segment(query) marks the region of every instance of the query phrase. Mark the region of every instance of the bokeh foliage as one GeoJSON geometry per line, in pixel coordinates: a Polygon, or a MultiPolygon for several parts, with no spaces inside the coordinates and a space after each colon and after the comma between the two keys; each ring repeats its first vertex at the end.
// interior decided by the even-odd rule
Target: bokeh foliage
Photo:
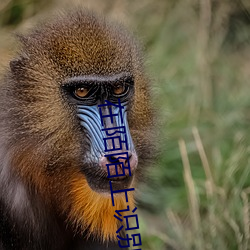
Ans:
{"type": "MultiPolygon", "coordinates": [[[[160,126],[159,155],[149,171],[149,180],[140,186],[138,197],[140,208],[140,225],[143,235],[143,250],[178,249],[182,250],[225,249],[250,249],[250,213],[249,209],[250,179],[250,72],[250,1],[176,0],[124,0],[82,1],[82,5],[86,6],[122,21],[136,33],[144,43],[147,56],[147,67],[152,77],[152,94],[160,126]]],[[[72,1],[7,0],[0,3],[0,17],[1,29],[7,32],[22,29],[24,25],[46,15],[48,10],[68,6],[72,1]]],[[[0,47],[10,49],[0,38],[0,47]]]]}

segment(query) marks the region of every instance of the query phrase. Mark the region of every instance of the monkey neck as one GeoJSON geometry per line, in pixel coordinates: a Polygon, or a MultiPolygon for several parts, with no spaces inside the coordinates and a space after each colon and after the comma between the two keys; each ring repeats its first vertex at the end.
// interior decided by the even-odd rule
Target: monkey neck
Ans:
{"type": "MultiPolygon", "coordinates": [[[[0,206],[2,217],[2,221],[0,221],[0,234],[10,228],[16,228],[10,231],[12,235],[0,235],[0,237],[7,239],[14,239],[24,245],[28,242],[33,242],[33,244],[40,244],[45,249],[49,249],[48,246],[55,244],[59,244],[61,249],[69,244],[81,244],[96,241],[96,244],[107,245],[109,241],[113,242],[118,239],[116,237],[116,232],[118,228],[117,220],[114,216],[116,210],[126,209],[128,204],[133,210],[134,202],[133,195],[128,193],[129,203],[126,203],[124,194],[120,196],[115,197],[115,207],[112,206],[111,196],[106,197],[96,192],[92,191],[83,175],[79,173],[70,175],[73,177],[62,183],[57,180],[58,186],[53,186],[53,175],[47,178],[47,182],[45,184],[42,172],[38,174],[40,180],[32,179],[32,175],[28,174],[43,168],[31,166],[32,150],[20,152],[10,153],[10,150],[5,151],[0,146],[0,159],[3,159],[0,163],[0,206]],[[48,203],[46,195],[51,195],[50,200],[53,196],[55,204],[48,203]],[[57,210],[57,202],[61,202],[61,206],[64,210],[57,210]],[[31,178],[31,181],[24,178],[31,178]],[[58,239],[51,241],[51,238],[58,239]],[[30,165],[25,166],[26,162],[30,165]],[[72,226],[71,220],[74,222],[72,226]],[[19,169],[19,172],[14,171],[19,169]],[[40,185],[36,186],[37,182],[40,185]]],[[[38,157],[35,157],[37,165],[40,162],[38,157]]]]}
{"type": "Polygon", "coordinates": [[[118,220],[114,216],[116,210],[121,210],[126,209],[128,205],[132,210],[134,207],[134,202],[133,193],[128,192],[128,201],[126,203],[125,194],[118,195],[114,197],[115,206],[112,205],[112,201],[110,195],[105,196],[93,191],[89,186],[86,179],[80,174],[76,175],[71,184],[70,195],[73,206],[71,208],[69,214],[69,221],[75,221],[75,228],[83,232],[87,231],[87,236],[91,235],[98,239],[102,239],[104,243],[105,241],[116,240],[118,225],[118,220]]]}
{"type": "MultiPolygon", "coordinates": [[[[59,215],[44,205],[42,198],[36,193],[31,190],[28,190],[22,182],[12,175],[12,178],[7,178],[8,184],[6,189],[1,189],[0,210],[0,245],[1,249],[5,249],[9,250],[14,249],[25,249],[29,250],[40,249],[58,249],[62,250],[71,249],[83,249],[102,250],[107,249],[112,250],[116,250],[120,249],[115,242],[101,242],[93,235],[90,236],[88,231],[83,230],[78,232],[72,230],[71,226],[67,226],[65,222],[66,217],[59,215]]],[[[95,222],[98,227],[103,219],[106,220],[103,225],[108,228],[108,223],[114,223],[110,218],[104,218],[105,214],[105,210],[102,209],[99,211],[104,213],[104,215],[100,215],[95,222]]],[[[82,222],[83,219],[86,224],[85,214],[83,214],[79,204],[80,211],[73,211],[77,214],[71,214],[78,218],[78,223],[82,222]],[[78,217],[80,213],[84,217],[78,217]]],[[[108,235],[107,231],[103,231],[108,235]]],[[[0,175],[2,177],[3,171],[0,175]]]]}

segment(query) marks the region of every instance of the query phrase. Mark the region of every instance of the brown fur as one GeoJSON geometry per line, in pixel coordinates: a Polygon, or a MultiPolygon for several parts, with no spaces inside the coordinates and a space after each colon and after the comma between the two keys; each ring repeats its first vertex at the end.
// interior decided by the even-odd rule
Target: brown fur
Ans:
{"type": "MultiPolygon", "coordinates": [[[[127,31],[119,25],[115,25],[87,11],[78,11],[70,14],[61,15],[53,21],[38,27],[26,36],[21,36],[22,50],[16,59],[11,62],[11,71],[7,74],[1,91],[2,95],[0,103],[3,108],[0,112],[1,122],[0,126],[1,148],[0,157],[2,162],[6,162],[10,172],[23,182],[28,190],[32,189],[39,195],[49,209],[54,211],[61,216],[65,216],[68,224],[81,231],[85,231],[104,240],[115,239],[117,227],[117,220],[113,217],[115,209],[124,209],[127,205],[123,195],[116,195],[116,207],[112,206],[110,196],[105,196],[95,192],[89,187],[83,174],[79,171],[78,162],[83,151],[80,139],[81,133],[76,115],[63,98],[59,86],[69,77],[88,74],[101,75],[111,75],[129,71],[135,78],[135,94],[133,106],[128,118],[131,132],[139,157],[148,154],[150,141],[149,130],[152,125],[152,113],[149,101],[150,96],[140,54],[137,43],[127,31]]],[[[129,194],[129,204],[131,208],[134,206],[133,195],[129,194]]],[[[143,159],[139,159],[139,166],[144,167],[143,159]]]]}

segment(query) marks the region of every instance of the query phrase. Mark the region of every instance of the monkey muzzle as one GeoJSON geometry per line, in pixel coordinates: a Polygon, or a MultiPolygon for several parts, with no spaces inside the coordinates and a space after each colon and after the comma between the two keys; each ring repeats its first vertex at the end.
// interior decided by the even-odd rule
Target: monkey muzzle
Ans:
{"type": "Polygon", "coordinates": [[[127,109],[126,105],[120,107],[115,105],[103,106],[99,105],[89,106],[78,105],[78,115],[80,119],[80,123],[86,131],[87,137],[89,143],[90,149],[85,158],[90,167],[84,168],[83,171],[87,179],[90,186],[95,190],[105,192],[109,190],[109,182],[111,179],[114,189],[119,189],[129,187],[132,181],[135,170],[137,166],[138,160],[130,132],[127,119],[127,109]]]}

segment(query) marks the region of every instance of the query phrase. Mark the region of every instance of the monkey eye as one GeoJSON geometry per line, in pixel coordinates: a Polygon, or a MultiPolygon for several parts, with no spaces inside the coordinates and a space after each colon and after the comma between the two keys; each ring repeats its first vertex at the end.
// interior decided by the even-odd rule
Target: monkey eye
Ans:
{"type": "Polygon", "coordinates": [[[119,84],[113,87],[113,91],[114,95],[120,95],[124,93],[125,91],[125,86],[121,84],[119,84]]]}
{"type": "Polygon", "coordinates": [[[75,96],[79,98],[83,98],[86,97],[89,91],[89,89],[85,87],[80,87],[76,88],[74,92],[75,96]]]}

